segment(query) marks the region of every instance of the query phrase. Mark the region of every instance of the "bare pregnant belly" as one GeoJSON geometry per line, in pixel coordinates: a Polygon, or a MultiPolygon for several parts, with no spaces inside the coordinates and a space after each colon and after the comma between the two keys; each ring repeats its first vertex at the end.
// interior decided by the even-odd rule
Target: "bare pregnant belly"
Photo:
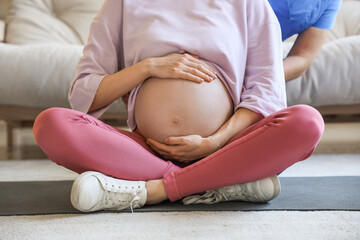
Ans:
{"type": "Polygon", "coordinates": [[[135,104],[135,118],[138,132],[146,138],[151,138],[161,142],[166,138],[170,136],[182,136],[196,134],[205,137],[209,136],[216,132],[232,115],[233,111],[233,106],[231,98],[226,88],[220,79],[216,79],[211,82],[195,83],[187,80],[179,79],[167,79],[149,78],[143,83],[138,92],[135,104]]]}

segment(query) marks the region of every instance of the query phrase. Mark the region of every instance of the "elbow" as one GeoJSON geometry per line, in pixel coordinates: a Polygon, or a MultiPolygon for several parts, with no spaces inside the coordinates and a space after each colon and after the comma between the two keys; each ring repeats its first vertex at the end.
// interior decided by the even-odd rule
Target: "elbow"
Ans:
{"type": "Polygon", "coordinates": [[[307,57],[303,57],[303,62],[302,67],[303,65],[301,75],[305,73],[310,67],[314,61],[315,59],[316,58],[307,57]]]}
{"type": "Polygon", "coordinates": [[[289,64],[284,64],[284,68],[285,78],[286,82],[293,80],[303,75],[309,68],[314,60],[303,57],[297,57],[296,59],[297,61],[292,62],[289,64]]]}
{"type": "Polygon", "coordinates": [[[303,58],[303,61],[298,70],[298,76],[296,77],[299,77],[306,73],[307,71],[310,67],[314,60],[314,59],[303,58]]]}
{"type": "Polygon", "coordinates": [[[297,78],[298,77],[299,77],[306,73],[306,72],[310,66],[309,64],[309,66],[305,66],[305,67],[299,70],[297,78]]]}

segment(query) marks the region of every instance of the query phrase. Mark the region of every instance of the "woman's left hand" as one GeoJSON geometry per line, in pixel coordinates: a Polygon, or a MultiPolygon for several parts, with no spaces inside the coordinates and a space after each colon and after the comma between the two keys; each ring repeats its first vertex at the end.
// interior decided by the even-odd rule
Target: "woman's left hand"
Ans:
{"type": "Polygon", "coordinates": [[[147,143],[151,148],[166,158],[171,159],[178,160],[178,161],[186,163],[209,155],[217,150],[216,144],[215,144],[208,138],[204,138],[198,135],[187,135],[189,136],[173,137],[169,137],[165,139],[165,143],[161,143],[155,140],[148,138],[147,143]]]}

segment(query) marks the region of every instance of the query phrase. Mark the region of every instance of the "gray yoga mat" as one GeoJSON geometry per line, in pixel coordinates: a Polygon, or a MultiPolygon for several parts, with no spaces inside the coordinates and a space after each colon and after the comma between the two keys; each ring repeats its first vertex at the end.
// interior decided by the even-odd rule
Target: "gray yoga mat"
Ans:
{"type": "MultiPolygon", "coordinates": [[[[210,205],[200,204],[188,205],[184,205],[180,202],[164,202],[158,205],[148,206],[138,209],[134,209],[134,212],[160,212],[183,211],[247,211],[292,210],[300,211],[317,210],[345,210],[360,211],[360,177],[285,177],[280,179],[282,186],[281,194],[275,199],[267,203],[226,202],[210,205]]],[[[15,215],[61,214],[81,213],[73,208],[70,202],[70,192],[73,181],[50,181],[48,182],[0,182],[0,215],[4,216],[15,215]]]]}

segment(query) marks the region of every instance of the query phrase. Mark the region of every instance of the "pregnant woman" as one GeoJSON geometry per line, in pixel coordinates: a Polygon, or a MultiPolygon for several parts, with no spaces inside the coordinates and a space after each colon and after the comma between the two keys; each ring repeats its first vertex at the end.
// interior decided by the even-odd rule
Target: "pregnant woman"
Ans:
{"type": "Polygon", "coordinates": [[[180,1],[106,0],[92,24],[89,38],[69,92],[69,99],[73,109],[52,108],[41,113],[35,121],[34,134],[37,142],[51,160],[80,174],[73,184],[71,198],[73,206],[81,211],[88,212],[106,209],[117,209],[138,208],[148,204],[156,204],[168,199],[174,201],[182,199],[185,204],[196,203],[212,203],[231,200],[266,202],[276,197],[280,191],[280,185],[277,175],[293,164],[309,157],[316,147],[324,128],[322,117],[314,108],[302,105],[286,108],[285,84],[281,53],[281,37],[279,24],[268,2],[264,0],[205,0],[201,1],[187,0],[180,1]],[[124,99],[128,112],[128,122],[131,132],[118,129],[105,124],[97,119],[108,109],[110,104],[120,98],[124,99]]]}

